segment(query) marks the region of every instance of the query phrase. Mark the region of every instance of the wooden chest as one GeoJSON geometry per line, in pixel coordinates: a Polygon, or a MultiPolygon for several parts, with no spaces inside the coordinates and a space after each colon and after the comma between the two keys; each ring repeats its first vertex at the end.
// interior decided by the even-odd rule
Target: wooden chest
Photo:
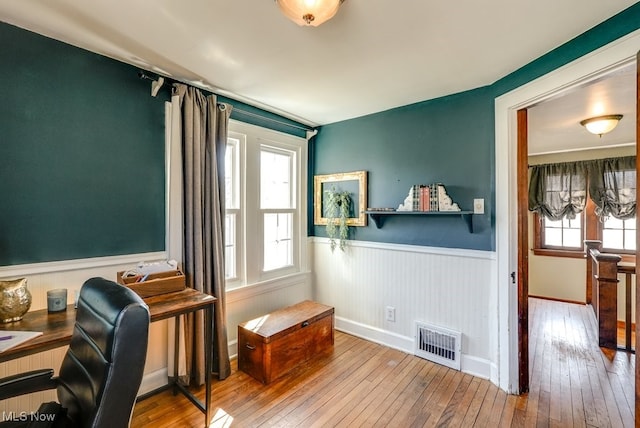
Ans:
{"type": "Polygon", "coordinates": [[[334,338],[334,308],[311,301],[305,301],[271,313],[253,320],[242,323],[238,326],[238,368],[263,383],[267,384],[291,370],[299,364],[309,360],[317,355],[333,348],[334,338]]]}

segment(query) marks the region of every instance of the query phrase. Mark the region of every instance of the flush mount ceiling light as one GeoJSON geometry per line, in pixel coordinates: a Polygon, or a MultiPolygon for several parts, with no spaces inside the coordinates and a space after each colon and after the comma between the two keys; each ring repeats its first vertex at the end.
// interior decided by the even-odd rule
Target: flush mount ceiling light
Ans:
{"type": "Polygon", "coordinates": [[[583,126],[591,133],[601,136],[613,130],[617,126],[619,121],[622,119],[623,115],[617,114],[612,115],[607,115],[595,117],[583,120],[579,123],[583,126]]]}
{"type": "Polygon", "coordinates": [[[301,26],[312,26],[316,27],[332,18],[337,12],[344,0],[275,0],[284,15],[297,24],[301,26]]]}

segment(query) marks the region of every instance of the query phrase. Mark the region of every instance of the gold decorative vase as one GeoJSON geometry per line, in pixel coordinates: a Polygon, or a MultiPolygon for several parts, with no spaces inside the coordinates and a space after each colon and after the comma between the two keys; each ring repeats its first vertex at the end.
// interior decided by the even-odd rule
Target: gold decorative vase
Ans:
{"type": "Polygon", "coordinates": [[[0,323],[7,323],[21,320],[30,307],[32,302],[32,297],[27,287],[27,282],[26,277],[14,280],[6,281],[0,281],[0,323]]]}

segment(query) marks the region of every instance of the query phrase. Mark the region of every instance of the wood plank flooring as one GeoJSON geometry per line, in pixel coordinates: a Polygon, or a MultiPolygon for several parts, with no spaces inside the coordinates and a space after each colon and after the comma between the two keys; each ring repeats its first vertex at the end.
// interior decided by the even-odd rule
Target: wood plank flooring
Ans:
{"type": "MultiPolygon", "coordinates": [[[[508,395],[489,381],[456,371],[398,351],[338,332],[333,352],[296,370],[266,387],[238,370],[232,361],[233,373],[226,381],[215,381],[213,387],[214,418],[210,427],[432,427],[518,427],[533,426],[634,427],[634,357],[623,352],[603,351],[597,346],[594,320],[591,307],[530,298],[529,302],[530,330],[530,393],[519,396],[508,395]]],[[[204,416],[184,397],[166,391],[137,403],[131,427],[204,427],[204,416]]]]}

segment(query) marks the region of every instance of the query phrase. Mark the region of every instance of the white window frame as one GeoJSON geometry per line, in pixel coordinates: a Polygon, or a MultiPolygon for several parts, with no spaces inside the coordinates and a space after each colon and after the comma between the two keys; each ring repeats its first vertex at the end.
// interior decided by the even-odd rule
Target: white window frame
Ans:
{"type": "Polygon", "coordinates": [[[229,124],[229,137],[242,141],[239,159],[240,171],[240,205],[236,219],[237,255],[236,278],[229,278],[226,282],[227,291],[308,271],[306,238],[307,232],[307,139],[232,120],[229,124]],[[295,163],[293,199],[291,209],[260,209],[260,154],[263,146],[295,153],[295,163]],[[292,232],[293,248],[292,265],[268,271],[263,271],[264,243],[263,216],[264,212],[293,212],[293,228],[292,232]]]}
{"type": "MultiPolygon", "coordinates": [[[[298,221],[297,214],[297,207],[301,204],[297,199],[297,187],[298,179],[297,175],[298,165],[298,154],[296,148],[286,144],[280,144],[276,146],[261,141],[259,150],[261,156],[263,152],[267,152],[287,156],[289,160],[289,167],[292,172],[289,178],[290,182],[290,192],[289,196],[288,207],[267,208],[259,207],[260,211],[259,229],[262,237],[264,237],[265,229],[264,231],[265,217],[268,214],[290,214],[293,227],[291,238],[292,253],[291,258],[291,264],[277,268],[266,270],[264,268],[265,240],[261,239],[262,250],[261,254],[263,255],[261,276],[267,276],[272,275],[271,272],[276,272],[275,275],[297,272],[296,266],[299,265],[298,260],[297,248],[300,240],[296,238],[296,232],[295,227],[298,221]]],[[[263,189],[260,182],[259,195],[262,196],[263,189]]]]}
{"type": "MultiPolygon", "coordinates": [[[[234,187],[232,191],[233,206],[226,206],[226,214],[231,214],[235,215],[235,236],[236,240],[235,244],[235,275],[226,278],[227,285],[242,284],[245,277],[245,273],[243,261],[244,259],[244,229],[242,226],[244,222],[244,210],[242,210],[244,198],[244,177],[241,172],[245,168],[244,163],[244,159],[242,155],[245,151],[246,143],[246,138],[244,134],[232,132],[228,132],[228,140],[234,140],[238,142],[233,144],[235,151],[235,155],[232,161],[234,168],[236,168],[235,173],[234,187]]],[[[225,272],[226,276],[229,273],[225,272]]],[[[229,141],[227,146],[229,148],[229,141]]]]}

